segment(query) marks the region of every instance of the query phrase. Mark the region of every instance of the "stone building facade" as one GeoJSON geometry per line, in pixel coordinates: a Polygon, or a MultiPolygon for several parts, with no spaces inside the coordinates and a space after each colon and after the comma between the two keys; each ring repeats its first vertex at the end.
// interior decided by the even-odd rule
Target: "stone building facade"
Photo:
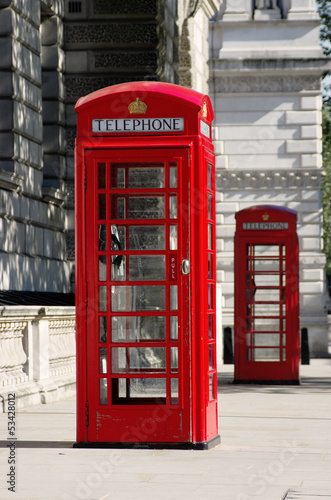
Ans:
{"type": "Polygon", "coordinates": [[[311,352],[315,355],[325,355],[328,350],[327,310],[328,304],[324,272],[325,259],[322,250],[322,224],[321,185],[323,177],[321,151],[321,80],[330,68],[330,61],[324,58],[319,44],[319,19],[312,0],[284,0],[280,2],[256,1],[254,6],[244,0],[228,0],[210,27],[211,50],[210,67],[211,71],[209,92],[214,104],[218,200],[217,217],[218,282],[221,289],[223,326],[233,326],[234,279],[233,275],[235,212],[259,204],[283,206],[297,211],[300,255],[300,295],[301,327],[308,327],[311,352]]]}

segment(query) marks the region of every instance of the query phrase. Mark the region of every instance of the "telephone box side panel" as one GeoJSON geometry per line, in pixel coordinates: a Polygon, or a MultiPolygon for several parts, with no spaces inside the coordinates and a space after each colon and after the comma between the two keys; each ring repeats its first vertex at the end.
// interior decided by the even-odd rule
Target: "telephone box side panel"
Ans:
{"type": "Polygon", "coordinates": [[[76,242],[75,246],[76,286],[76,344],[77,384],[77,442],[86,441],[87,437],[86,432],[86,406],[87,402],[86,389],[86,302],[87,298],[86,279],[86,266],[85,243],[86,238],[85,229],[85,215],[86,211],[85,202],[85,175],[84,148],[78,143],[75,149],[75,182],[76,186],[75,191],[75,236],[76,242]]]}
{"type": "MultiPolygon", "coordinates": [[[[192,176],[194,180],[192,190],[192,225],[193,230],[192,239],[193,244],[192,264],[191,268],[194,279],[192,294],[194,298],[193,315],[194,319],[192,332],[194,349],[192,378],[195,382],[193,411],[194,417],[194,435],[197,442],[205,441],[217,435],[217,406],[216,365],[214,364],[214,373],[209,373],[210,340],[209,335],[209,316],[213,316],[214,323],[215,310],[216,264],[214,263],[212,276],[208,269],[209,255],[213,256],[215,261],[215,198],[211,199],[211,194],[215,196],[214,187],[215,173],[211,174],[213,183],[207,190],[207,180],[208,172],[214,171],[214,156],[211,145],[209,153],[203,148],[201,139],[196,144],[192,176]],[[208,385],[212,379],[213,389],[208,385]],[[214,397],[210,401],[211,390],[214,397]],[[213,212],[208,214],[209,209],[213,212]],[[210,204],[208,209],[208,200],[210,204]]],[[[216,363],[216,358],[212,363],[216,363]]]]}

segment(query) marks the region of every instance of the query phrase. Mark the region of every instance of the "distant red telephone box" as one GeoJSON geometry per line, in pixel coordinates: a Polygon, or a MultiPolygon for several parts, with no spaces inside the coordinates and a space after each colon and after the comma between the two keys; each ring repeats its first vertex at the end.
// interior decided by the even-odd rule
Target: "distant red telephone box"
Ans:
{"type": "Polygon", "coordinates": [[[235,348],[234,359],[235,371],[234,382],[263,382],[298,383],[300,354],[299,337],[299,254],[296,227],[297,212],[281,207],[273,206],[256,206],[239,211],[236,215],[235,251],[235,323],[234,342],[235,348]]]}
{"type": "Polygon", "coordinates": [[[136,446],[183,447],[203,449],[218,444],[215,300],[216,291],[215,232],[215,172],[211,129],[213,113],[209,97],[180,86],[154,82],[142,82],[119,85],[103,89],[80,99],[76,106],[78,117],[78,136],[76,142],[76,267],[77,343],[77,446],[136,446]]]}

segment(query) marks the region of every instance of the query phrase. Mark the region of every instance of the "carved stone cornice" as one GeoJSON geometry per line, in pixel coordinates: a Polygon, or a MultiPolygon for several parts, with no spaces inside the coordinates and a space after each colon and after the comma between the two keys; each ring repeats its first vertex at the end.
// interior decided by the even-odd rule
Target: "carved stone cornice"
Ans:
{"type": "Polygon", "coordinates": [[[211,79],[214,92],[224,93],[277,92],[296,92],[306,90],[320,91],[321,78],[331,70],[331,60],[326,58],[311,59],[245,59],[213,60],[209,62],[211,79]]]}
{"type": "Polygon", "coordinates": [[[256,93],[261,92],[265,93],[286,92],[313,91],[320,91],[321,77],[314,75],[294,75],[272,76],[263,75],[259,76],[251,76],[244,75],[240,76],[229,76],[217,77],[214,81],[214,86],[213,91],[219,93],[256,93]]]}
{"type": "Polygon", "coordinates": [[[226,170],[218,168],[216,171],[216,186],[217,190],[232,189],[270,189],[299,188],[308,189],[306,188],[320,189],[324,176],[324,172],[322,169],[296,170],[281,170],[263,171],[231,170],[226,170]]]}

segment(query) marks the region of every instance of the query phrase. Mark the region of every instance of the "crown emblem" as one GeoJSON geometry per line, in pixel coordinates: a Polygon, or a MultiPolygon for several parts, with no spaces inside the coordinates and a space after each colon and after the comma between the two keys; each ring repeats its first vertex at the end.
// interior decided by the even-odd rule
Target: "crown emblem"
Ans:
{"type": "Polygon", "coordinates": [[[262,215],[262,219],[265,221],[267,221],[269,218],[269,214],[266,213],[262,215]]]}
{"type": "Polygon", "coordinates": [[[205,100],[202,107],[202,115],[205,119],[207,117],[208,113],[207,104],[205,100]]]}
{"type": "Polygon", "coordinates": [[[131,115],[132,114],[145,114],[147,109],[147,105],[138,98],[136,98],[136,100],[129,104],[128,108],[131,115]]]}

